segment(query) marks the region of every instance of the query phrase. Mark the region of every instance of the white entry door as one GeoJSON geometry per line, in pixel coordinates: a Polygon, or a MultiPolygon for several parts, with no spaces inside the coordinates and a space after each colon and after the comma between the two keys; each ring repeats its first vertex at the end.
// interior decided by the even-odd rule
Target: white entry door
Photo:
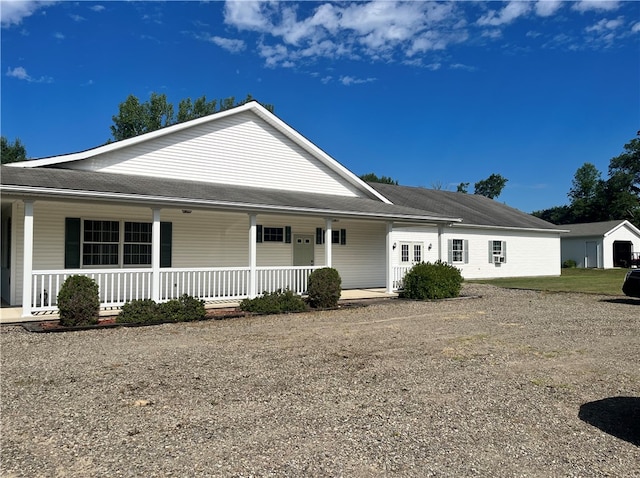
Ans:
{"type": "Polygon", "coordinates": [[[410,266],[423,262],[424,259],[423,254],[423,242],[400,242],[400,264],[410,266]]]}

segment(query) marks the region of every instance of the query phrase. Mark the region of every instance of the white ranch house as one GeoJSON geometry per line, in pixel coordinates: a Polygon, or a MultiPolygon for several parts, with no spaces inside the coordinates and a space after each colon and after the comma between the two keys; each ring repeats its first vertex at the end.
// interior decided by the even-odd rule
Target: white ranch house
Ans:
{"type": "MultiPolygon", "coordinates": [[[[303,294],[309,273],[316,268],[331,266],[339,271],[345,289],[384,287],[389,294],[399,287],[407,267],[404,242],[411,243],[411,261],[444,259],[461,266],[465,277],[508,275],[559,275],[559,232],[543,221],[530,227],[463,224],[465,215],[430,203],[404,204],[382,186],[367,184],[259,104],[253,101],[240,107],[78,153],[26,161],[2,166],[2,299],[6,304],[22,307],[22,317],[56,310],[56,295],[66,276],[85,273],[99,283],[102,308],[118,307],[131,299],[149,298],[162,302],[186,293],[209,301],[245,298],[284,287],[303,294]],[[482,242],[486,262],[488,241],[500,241],[502,262],[474,266],[482,242]],[[458,251],[458,239],[467,249],[458,251]]],[[[492,200],[486,207],[504,208],[492,200]]],[[[517,211],[522,219],[532,217],[517,211]]]]}

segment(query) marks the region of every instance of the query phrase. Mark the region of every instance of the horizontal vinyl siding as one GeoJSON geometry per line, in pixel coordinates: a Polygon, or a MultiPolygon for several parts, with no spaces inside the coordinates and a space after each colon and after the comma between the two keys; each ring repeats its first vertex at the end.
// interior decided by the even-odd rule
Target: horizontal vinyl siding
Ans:
{"type": "Polygon", "coordinates": [[[341,245],[333,244],[332,251],[333,265],[341,275],[343,289],[377,287],[385,287],[386,258],[385,254],[386,234],[386,227],[384,223],[357,221],[341,221],[332,225],[336,229],[344,228],[347,232],[347,245],[341,245]]]}
{"type": "MultiPolygon", "coordinates": [[[[244,213],[225,213],[193,210],[189,215],[173,209],[161,209],[160,220],[172,223],[172,268],[205,267],[245,267],[249,265],[249,215],[244,213]]],[[[92,203],[75,203],[36,201],[34,205],[34,247],[33,270],[64,269],[64,238],[66,217],[78,217],[82,219],[152,222],[151,208],[116,206],[92,203]]],[[[333,265],[342,276],[343,288],[383,287],[385,283],[385,223],[364,221],[342,221],[333,223],[333,229],[347,229],[347,245],[332,244],[333,265]]],[[[269,227],[292,227],[292,235],[307,234],[315,237],[316,228],[326,228],[324,219],[289,216],[257,215],[257,223],[269,227]]],[[[293,259],[293,243],[257,243],[257,266],[291,266],[293,259]]],[[[16,301],[21,302],[22,289],[24,204],[17,200],[13,220],[16,237],[15,245],[16,301]]],[[[322,267],[325,263],[325,245],[314,245],[315,265],[322,267]]]]}
{"type": "Polygon", "coordinates": [[[443,260],[447,261],[447,239],[459,239],[468,240],[469,248],[469,264],[453,264],[461,270],[463,276],[467,279],[559,275],[561,263],[560,256],[560,240],[558,234],[548,234],[536,232],[494,231],[458,228],[448,228],[443,235],[443,260]],[[488,244],[490,240],[506,241],[506,263],[500,264],[493,264],[488,262],[488,244]]]}
{"type": "Polygon", "coordinates": [[[584,237],[580,238],[563,238],[561,241],[561,263],[567,260],[575,260],[577,268],[584,268],[586,261],[586,242],[594,242],[597,244],[598,256],[598,261],[601,262],[602,248],[602,238],[595,237],[587,238],[584,237]]]}
{"type": "Polygon", "coordinates": [[[356,188],[287,137],[251,112],[245,112],[158,138],[144,143],[67,165],[72,168],[95,171],[201,181],[218,183],[340,195],[355,197],[363,194],[356,188]]]}
{"type": "Polygon", "coordinates": [[[394,228],[392,235],[392,239],[391,243],[396,245],[395,249],[392,248],[392,266],[398,266],[402,265],[401,258],[401,249],[400,244],[403,242],[422,243],[423,262],[434,262],[439,259],[438,250],[438,231],[437,226],[430,227],[394,228]],[[431,244],[431,250],[428,249],[431,244]]]}

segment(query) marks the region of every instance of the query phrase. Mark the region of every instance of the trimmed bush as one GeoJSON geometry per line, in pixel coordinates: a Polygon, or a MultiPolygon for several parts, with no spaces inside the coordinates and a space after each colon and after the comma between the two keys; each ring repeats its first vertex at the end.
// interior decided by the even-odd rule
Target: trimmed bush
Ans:
{"type": "Polygon", "coordinates": [[[152,299],[144,299],[142,300],[133,300],[123,305],[119,314],[116,318],[116,323],[156,323],[161,321],[162,319],[159,313],[158,306],[152,299]]]}
{"type": "Polygon", "coordinates": [[[100,305],[98,285],[94,280],[86,276],[80,275],[72,275],[66,279],[62,285],[57,297],[57,304],[59,311],[60,321],[60,325],[70,327],[97,324],[99,319],[99,311],[100,305]]]}
{"type": "Polygon", "coordinates": [[[414,265],[403,279],[404,289],[401,293],[401,297],[405,298],[421,300],[431,300],[458,297],[462,286],[463,279],[459,270],[453,266],[441,261],[437,261],[434,263],[422,263],[414,265]]]}
{"type": "Polygon", "coordinates": [[[271,314],[295,312],[300,312],[305,311],[307,307],[303,299],[288,289],[284,290],[279,289],[272,293],[264,291],[262,296],[257,297],[253,299],[244,299],[240,304],[240,309],[244,311],[262,314],[271,314]]]}
{"type": "Polygon", "coordinates": [[[327,267],[315,270],[310,274],[308,282],[308,301],[311,307],[316,308],[336,308],[341,294],[341,277],[336,269],[327,267]]]}
{"type": "Polygon", "coordinates": [[[195,298],[184,293],[180,298],[171,300],[160,304],[159,303],[158,310],[161,320],[165,322],[180,322],[200,320],[204,318],[206,313],[204,305],[204,301],[195,298]]]}
{"type": "Polygon", "coordinates": [[[562,268],[576,268],[577,266],[577,264],[575,260],[569,259],[567,260],[565,260],[562,264],[562,268]]]}

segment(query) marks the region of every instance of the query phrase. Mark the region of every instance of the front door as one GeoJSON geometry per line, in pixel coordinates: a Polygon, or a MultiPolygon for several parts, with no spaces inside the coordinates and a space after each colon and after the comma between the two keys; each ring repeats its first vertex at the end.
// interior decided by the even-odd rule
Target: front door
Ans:
{"type": "Polygon", "coordinates": [[[294,234],[293,237],[293,266],[310,266],[314,265],[314,235],[294,234]]]}

